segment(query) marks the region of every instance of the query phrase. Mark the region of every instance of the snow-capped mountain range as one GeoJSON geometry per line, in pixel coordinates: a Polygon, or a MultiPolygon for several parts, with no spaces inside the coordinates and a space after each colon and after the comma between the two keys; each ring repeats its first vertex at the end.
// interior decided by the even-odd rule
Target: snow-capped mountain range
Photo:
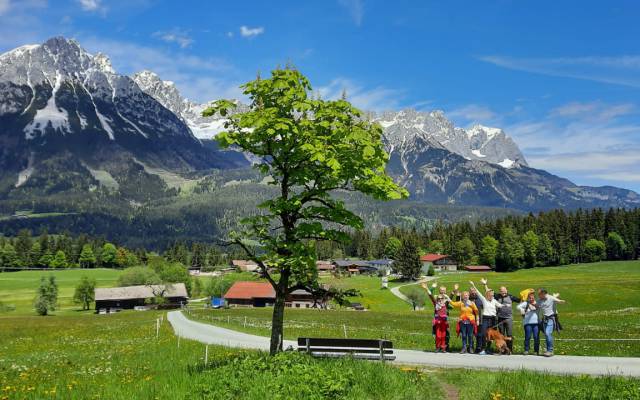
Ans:
{"type": "MultiPolygon", "coordinates": [[[[447,119],[442,111],[420,112],[410,109],[399,111],[391,111],[380,113],[367,113],[368,117],[377,122],[383,127],[387,149],[391,154],[395,151],[411,151],[416,137],[429,141],[433,146],[441,146],[470,160],[474,159],[497,164],[505,168],[527,166],[527,162],[515,142],[500,129],[476,125],[467,130],[456,126],[447,119]]],[[[156,73],[146,70],[134,75],[133,79],[143,91],[152,96],[167,108],[183,119],[195,136],[201,139],[211,139],[224,129],[225,118],[215,117],[202,117],[201,113],[208,104],[198,104],[183,97],[173,82],[162,80],[156,73]]]]}
{"type": "MultiPolygon", "coordinates": [[[[212,138],[223,129],[224,119],[219,117],[202,118],[201,113],[207,104],[198,104],[184,98],[173,83],[164,81],[151,71],[143,71],[131,77],[118,74],[104,54],[89,54],[74,40],[57,37],[38,45],[23,46],[0,55],[0,199],[34,195],[43,196],[69,191],[84,193],[103,187],[137,201],[154,198],[158,192],[173,193],[166,189],[186,175],[202,177],[216,169],[212,176],[233,175],[235,170],[248,168],[253,160],[236,151],[219,149],[212,138]]],[[[560,207],[640,206],[640,197],[636,192],[610,187],[583,187],[543,171],[530,168],[514,141],[501,130],[477,125],[469,129],[455,127],[441,111],[423,112],[404,110],[396,112],[366,113],[368,117],[380,123],[384,129],[384,142],[390,154],[388,172],[410,191],[412,200],[433,203],[510,207],[525,210],[536,210],[560,207]]]]}

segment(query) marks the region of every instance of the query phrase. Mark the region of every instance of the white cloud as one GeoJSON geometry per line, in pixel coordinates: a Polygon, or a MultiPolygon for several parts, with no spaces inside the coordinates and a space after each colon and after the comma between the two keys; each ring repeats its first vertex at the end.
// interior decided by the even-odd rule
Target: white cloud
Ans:
{"type": "Polygon", "coordinates": [[[634,87],[640,87],[640,55],[629,55],[613,57],[594,56],[580,57],[538,58],[521,58],[493,55],[478,57],[482,61],[487,62],[504,68],[552,76],[573,78],[634,87]]]}
{"type": "Polygon", "coordinates": [[[350,79],[344,78],[338,78],[331,81],[328,85],[318,88],[318,92],[322,98],[329,99],[336,99],[341,97],[343,93],[346,93],[347,99],[357,107],[363,110],[374,111],[392,110],[400,108],[400,101],[404,96],[404,92],[400,90],[387,88],[380,86],[370,89],[365,88],[350,79]]]}
{"type": "Polygon", "coordinates": [[[0,0],[0,16],[8,12],[11,6],[11,4],[10,0],[0,0]]]}
{"type": "Polygon", "coordinates": [[[574,118],[578,117],[589,120],[596,120],[605,121],[633,113],[636,109],[635,105],[628,103],[610,105],[599,101],[595,101],[593,102],[572,102],[551,110],[549,114],[550,117],[569,117],[574,118]]]}
{"type": "Polygon", "coordinates": [[[178,44],[182,48],[187,48],[193,43],[193,39],[189,36],[188,32],[176,28],[169,31],[161,31],[155,32],[152,36],[156,37],[168,43],[174,43],[178,44]]]}
{"type": "Polygon", "coordinates": [[[95,11],[99,9],[101,5],[101,0],[78,0],[79,3],[82,9],[86,11],[95,11]]]}
{"type": "Polygon", "coordinates": [[[505,132],[512,136],[523,152],[532,167],[548,170],[561,176],[570,176],[580,184],[596,181],[617,182],[622,186],[631,182],[640,182],[638,171],[640,171],[640,123],[631,121],[627,117],[632,116],[638,111],[636,106],[628,103],[618,104],[610,104],[599,101],[591,102],[571,102],[551,110],[546,116],[536,120],[524,121],[504,126],[505,132]]]}
{"type": "Polygon", "coordinates": [[[348,11],[356,26],[360,27],[361,26],[364,14],[364,6],[362,0],[339,0],[339,4],[343,7],[348,11]]]}
{"type": "Polygon", "coordinates": [[[470,104],[465,106],[451,110],[446,113],[448,117],[462,121],[466,124],[473,123],[495,123],[497,119],[497,114],[488,107],[483,105],[474,104],[470,104]]]}
{"type": "Polygon", "coordinates": [[[240,33],[242,37],[250,38],[253,37],[260,35],[264,33],[264,29],[263,27],[259,27],[251,28],[244,25],[240,27],[240,33]]]}

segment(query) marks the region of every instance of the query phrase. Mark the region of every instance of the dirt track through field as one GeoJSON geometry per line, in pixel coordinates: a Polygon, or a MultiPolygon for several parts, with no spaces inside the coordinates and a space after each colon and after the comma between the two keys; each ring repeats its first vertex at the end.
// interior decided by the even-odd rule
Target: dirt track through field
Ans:
{"type": "MultiPolygon", "coordinates": [[[[517,370],[521,369],[558,374],[593,375],[591,376],[610,375],[640,377],[640,358],[622,357],[555,356],[550,358],[535,356],[512,355],[508,356],[489,355],[485,356],[449,353],[439,354],[414,350],[395,350],[396,364],[450,368],[464,368],[498,370],[517,370]]],[[[172,311],[167,314],[167,319],[171,324],[177,336],[205,343],[232,347],[247,348],[268,351],[269,347],[269,338],[240,332],[190,320],[184,316],[181,311],[172,311]]],[[[297,343],[286,339],[283,343],[284,348],[297,348],[297,343]]]]}

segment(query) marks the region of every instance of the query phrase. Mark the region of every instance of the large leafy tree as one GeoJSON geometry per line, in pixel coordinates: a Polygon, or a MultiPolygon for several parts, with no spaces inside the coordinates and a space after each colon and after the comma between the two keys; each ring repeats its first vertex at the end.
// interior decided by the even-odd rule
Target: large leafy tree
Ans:
{"type": "Polygon", "coordinates": [[[220,115],[228,118],[225,129],[217,138],[222,147],[234,146],[263,160],[256,166],[262,173],[270,177],[270,183],[278,188],[278,195],[260,204],[261,213],[243,220],[243,231],[232,234],[231,241],[241,247],[259,266],[264,275],[274,288],[276,295],[273,313],[270,352],[274,354],[282,349],[285,298],[295,287],[317,287],[316,248],[310,241],[345,241],[348,237],[339,226],[361,229],[364,222],[332,195],[338,190],[362,192],[380,200],[400,199],[407,196],[407,192],[395,184],[384,171],[388,158],[381,141],[382,127],[365,119],[361,112],[344,99],[324,100],[310,97],[312,89],[308,80],[296,68],[275,69],[268,79],[257,79],[242,85],[243,92],[250,98],[249,110],[230,113],[237,105],[233,102],[222,99],[203,112],[204,116],[220,115]]]}

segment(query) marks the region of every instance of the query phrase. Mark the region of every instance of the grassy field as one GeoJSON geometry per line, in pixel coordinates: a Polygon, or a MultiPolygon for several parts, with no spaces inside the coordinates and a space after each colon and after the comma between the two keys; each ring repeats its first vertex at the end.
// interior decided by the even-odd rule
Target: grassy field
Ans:
{"type": "MultiPolygon", "coordinates": [[[[160,312],[127,312],[111,315],[78,312],[71,299],[76,282],[85,274],[96,278],[99,286],[113,286],[119,271],[107,270],[53,271],[59,282],[62,308],[55,316],[36,317],[30,305],[42,271],[32,271],[0,274],[0,294],[3,302],[17,305],[16,311],[0,313],[0,399],[238,399],[315,399],[445,399],[445,393],[457,393],[460,399],[640,399],[640,379],[564,377],[534,373],[398,368],[388,365],[350,360],[315,360],[296,354],[283,354],[274,359],[257,352],[210,346],[208,364],[204,364],[204,344],[183,340],[179,344],[167,322],[162,323],[159,338],[155,339],[155,322],[160,312]]],[[[287,310],[286,337],[293,338],[301,335],[344,336],[345,326],[349,337],[386,337],[394,340],[399,348],[431,348],[430,311],[414,311],[387,290],[380,289],[380,278],[357,277],[328,280],[333,284],[360,289],[364,297],[356,299],[372,309],[364,312],[348,311],[287,310]]],[[[552,291],[559,291],[570,302],[561,309],[566,326],[574,313],[588,315],[626,308],[630,310],[615,314],[633,313],[638,306],[636,289],[639,263],[603,263],[589,266],[577,266],[487,276],[493,286],[504,282],[516,289],[529,282],[534,287],[544,283],[552,291]],[[600,288],[597,292],[606,302],[589,302],[582,292],[588,279],[600,288]],[[620,296],[627,296],[626,304],[619,306],[620,296]]],[[[192,318],[201,318],[222,326],[267,335],[271,309],[235,309],[231,310],[192,310],[192,318]]],[[[569,342],[558,342],[559,350],[580,354],[640,355],[636,344],[627,349],[596,342],[584,347],[568,347],[569,342]]],[[[637,319],[629,318],[624,333],[631,337],[638,332],[637,319]]],[[[601,320],[584,318],[594,328],[576,332],[596,332],[603,327],[601,320]]],[[[440,282],[468,281],[468,275],[442,276],[440,282]]],[[[561,336],[567,338],[570,327],[561,336]]]]}
{"type": "Polygon", "coordinates": [[[469,400],[521,399],[527,398],[567,400],[596,399],[640,399],[640,379],[565,377],[526,372],[502,372],[400,368],[385,364],[344,359],[338,360],[318,360],[296,353],[285,353],[273,358],[258,352],[210,346],[205,364],[205,345],[185,340],[178,342],[166,320],[161,325],[159,338],[155,338],[155,320],[162,313],[129,311],[113,315],[84,314],[43,317],[30,316],[0,317],[0,399],[240,399],[451,399],[452,393],[469,400]]]}
{"type": "Polygon", "coordinates": [[[297,353],[289,353],[270,358],[260,353],[210,346],[207,365],[204,361],[205,347],[199,343],[182,340],[179,345],[167,322],[163,323],[159,338],[155,339],[155,322],[160,313],[131,311],[112,315],[81,314],[50,317],[0,317],[0,399],[240,399],[419,399],[442,399],[443,394],[435,377],[411,370],[405,371],[388,365],[350,360],[316,360],[297,353]]]}
{"type": "Polygon", "coordinates": [[[55,313],[74,313],[80,309],[78,305],[73,303],[72,299],[75,288],[82,276],[88,276],[95,279],[98,287],[107,287],[114,286],[121,271],[110,269],[88,269],[86,270],[62,270],[5,272],[0,274],[0,300],[6,305],[12,305],[16,307],[12,314],[33,314],[33,302],[41,277],[52,275],[56,277],[59,290],[59,310],[55,313]]]}
{"type": "MultiPolygon", "coordinates": [[[[486,275],[491,286],[496,288],[504,284],[516,293],[525,288],[545,286],[551,292],[559,292],[568,303],[558,306],[564,329],[557,337],[556,354],[626,356],[640,356],[640,340],[626,341],[597,341],[584,339],[618,338],[623,339],[640,339],[640,262],[633,262],[601,263],[518,271],[513,273],[492,273],[486,275]]],[[[397,347],[415,349],[433,349],[434,344],[430,328],[432,312],[429,306],[423,311],[411,311],[411,307],[391,294],[389,290],[380,289],[380,279],[371,277],[356,277],[337,279],[327,279],[328,283],[357,288],[362,292],[363,298],[353,299],[370,307],[370,311],[360,312],[341,310],[322,311],[314,310],[286,310],[285,336],[290,339],[311,335],[334,337],[347,337],[383,338],[393,339],[397,347]]],[[[229,309],[225,310],[194,310],[191,317],[215,324],[261,335],[269,335],[271,309],[229,309]]],[[[470,279],[479,280],[482,275],[465,273],[442,275],[437,282],[451,287],[455,281],[467,287],[470,279]]],[[[517,312],[514,327],[516,337],[515,350],[521,351],[523,334],[517,312]]],[[[461,341],[453,334],[452,345],[454,349],[459,349],[461,341]]],[[[410,286],[400,290],[411,290],[410,286]]]]}

